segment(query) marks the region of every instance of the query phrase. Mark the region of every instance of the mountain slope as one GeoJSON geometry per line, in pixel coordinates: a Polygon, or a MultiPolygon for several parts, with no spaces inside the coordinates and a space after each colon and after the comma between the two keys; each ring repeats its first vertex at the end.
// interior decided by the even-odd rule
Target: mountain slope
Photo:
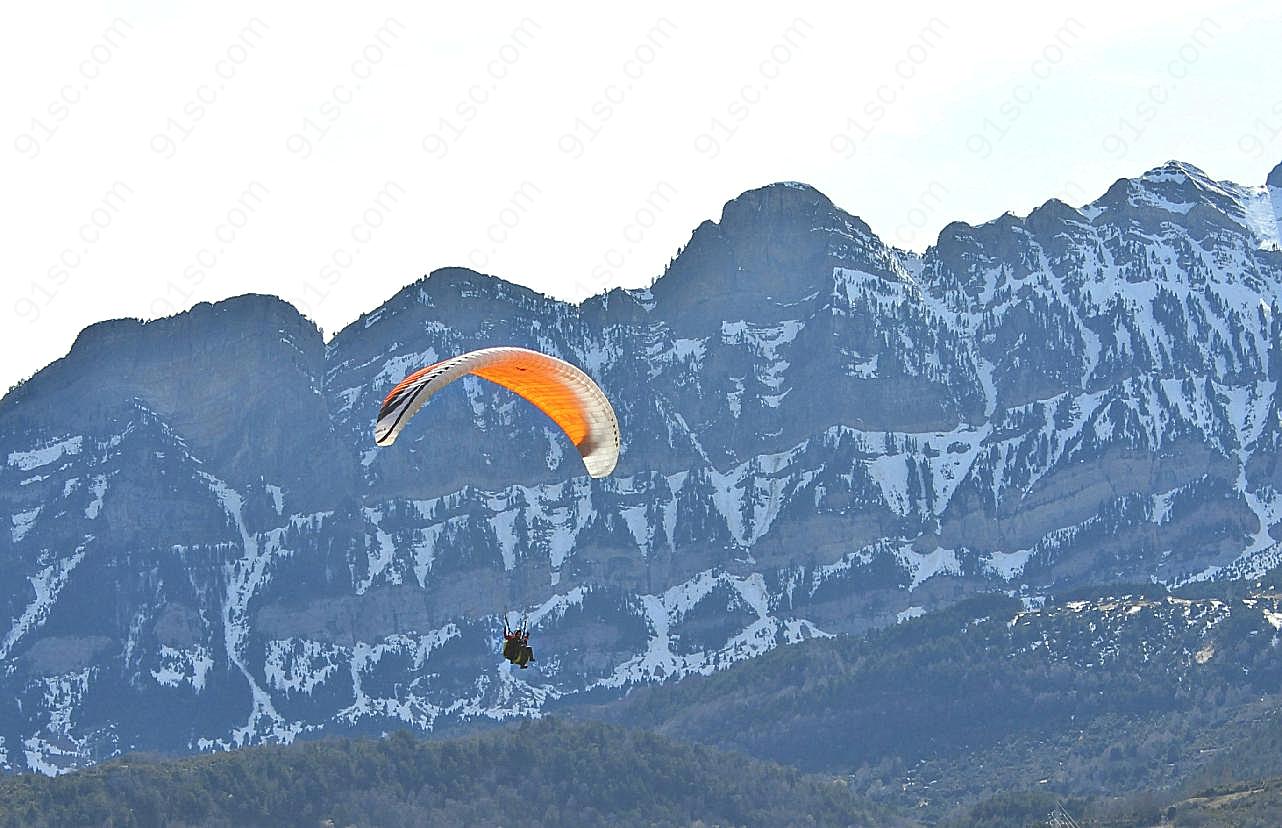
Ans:
{"type": "Polygon", "coordinates": [[[1157,589],[1063,600],[1035,610],[1004,596],[973,599],[860,639],[843,637],[785,648],[713,676],[634,691],[625,700],[585,712],[617,722],[809,769],[846,775],[857,792],[935,819],[962,803],[1019,790],[1049,790],[1060,796],[1122,795],[1205,780],[1257,778],[1282,772],[1279,754],[1264,747],[1265,733],[1275,733],[1282,699],[1277,690],[1282,671],[1276,657],[1282,616],[1279,591],[1273,587],[1169,594],[1157,589]]]}
{"type": "Polygon", "coordinates": [[[895,251],[812,187],[785,182],[731,200],[717,222],[705,222],[650,290],[613,291],[573,306],[465,269],[442,269],[403,290],[328,342],[290,306],[271,297],[245,296],[153,322],[117,321],[88,328],[70,353],[0,400],[0,618],[0,768],[57,772],[133,749],[206,750],[322,733],[441,728],[535,714],[552,703],[617,696],[629,687],[713,672],[786,643],[877,628],[988,589],[1036,595],[1081,584],[1257,575],[1279,562],[1281,415],[1277,394],[1282,258],[1277,241],[1277,170],[1265,188],[1221,182],[1175,161],[1115,186],[1082,209],[1051,201],[1028,216],[949,226],[923,256],[895,251]],[[372,419],[386,390],[406,372],[445,355],[498,343],[539,348],[586,367],[615,403],[625,442],[615,476],[590,482],[552,423],[513,395],[471,377],[438,396],[391,450],[372,446],[372,419]],[[502,608],[525,612],[537,623],[535,671],[511,672],[493,647],[502,608]]]}
{"type": "Polygon", "coordinates": [[[437,825],[654,825],[737,824],[903,825],[907,823],[858,801],[842,785],[784,768],[660,738],[594,725],[539,722],[467,739],[424,742],[400,732],[385,740],[340,740],[306,743],[284,748],[257,748],[219,756],[163,761],[136,756],[52,780],[29,776],[0,780],[0,824],[18,826],[199,824],[209,826],[289,825],[398,826],[437,825]]]}

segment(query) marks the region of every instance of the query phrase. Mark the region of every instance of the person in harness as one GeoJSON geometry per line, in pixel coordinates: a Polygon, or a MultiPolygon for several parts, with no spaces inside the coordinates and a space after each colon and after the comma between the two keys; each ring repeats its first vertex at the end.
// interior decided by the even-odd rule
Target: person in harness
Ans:
{"type": "Polygon", "coordinates": [[[504,613],[504,629],[503,633],[504,641],[502,653],[504,657],[512,663],[516,664],[522,669],[526,669],[529,662],[535,660],[532,650],[529,645],[529,631],[525,626],[523,620],[521,625],[514,629],[509,628],[506,613],[504,613]]]}

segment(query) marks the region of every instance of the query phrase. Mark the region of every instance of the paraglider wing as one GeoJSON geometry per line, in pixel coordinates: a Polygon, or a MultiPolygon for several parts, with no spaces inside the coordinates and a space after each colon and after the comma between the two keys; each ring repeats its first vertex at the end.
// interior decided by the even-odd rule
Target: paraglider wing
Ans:
{"type": "Polygon", "coordinates": [[[433,394],[458,379],[469,374],[481,377],[509,389],[539,408],[557,424],[577,448],[591,477],[608,476],[616,465],[619,452],[619,432],[617,420],[608,399],[592,379],[579,368],[555,357],[521,348],[499,347],[473,351],[428,366],[408,376],[394,387],[384,400],[375,427],[375,442],[381,446],[391,445],[409,420],[433,394]]]}

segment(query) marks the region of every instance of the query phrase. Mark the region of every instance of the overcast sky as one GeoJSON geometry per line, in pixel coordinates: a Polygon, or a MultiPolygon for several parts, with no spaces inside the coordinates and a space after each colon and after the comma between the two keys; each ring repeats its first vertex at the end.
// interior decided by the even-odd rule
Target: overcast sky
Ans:
{"type": "Polygon", "coordinates": [[[1050,9],[1038,4],[879,4],[875,13],[847,4],[600,5],[454,4],[440,11],[425,4],[316,5],[119,3],[23,4],[10,8],[0,38],[5,104],[0,152],[5,260],[0,289],[0,391],[67,352],[79,329],[100,319],[168,316],[200,302],[256,291],[292,301],[330,334],[437,267],[465,265],[570,301],[611,288],[649,284],[702,219],[718,218],[722,204],[745,190],[785,179],[813,184],[895,246],[924,250],[948,221],[986,222],[1007,210],[1023,215],[1051,196],[1085,204],[1117,180],[1177,157],[1219,178],[1257,185],[1282,158],[1282,17],[1275,2],[1135,4],[1110,0],[1050,9]]]}

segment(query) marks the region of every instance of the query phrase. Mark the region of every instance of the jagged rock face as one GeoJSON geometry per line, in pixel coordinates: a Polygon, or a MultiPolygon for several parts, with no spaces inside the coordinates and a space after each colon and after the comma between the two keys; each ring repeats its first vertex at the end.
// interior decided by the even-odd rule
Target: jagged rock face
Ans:
{"type": "Polygon", "coordinates": [[[574,307],[465,269],[442,270],[407,288],[325,344],[313,325],[273,297],[241,297],[154,323],[114,322],[88,328],[71,352],[0,401],[0,618],[11,618],[0,651],[0,767],[55,772],[131,749],[204,750],[323,731],[449,726],[618,693],[632,685],[711,671],[803,637],[869,629],[987,588],[1036,591],[1082,583],[1250,574],[1276,562],[1282,518],[1279,291],[1278,169],[1263,188],[1218,182],[1175,162],[1118,184],[1081,210],[1052,200],[1024,219],[1008,215],[980,227],[952,224],[923,256],[889,249],[863,224],[805,185],[775,184],[730,201],[718,223],[705,222],[652,290],[613,291],[574,307]],[[552,422],[513,395],[472,377],[438,395],[389,450],[372,445],[372,422],[383,395],[407,372],[451,354],[501,343],[541,349],[584,366],[616,404],[625,447],[614,477],[592,482],[552,422]],[[497,613],[506,606],[535,620],[536,669],[512,670],[496,654],[497,613]]]}

